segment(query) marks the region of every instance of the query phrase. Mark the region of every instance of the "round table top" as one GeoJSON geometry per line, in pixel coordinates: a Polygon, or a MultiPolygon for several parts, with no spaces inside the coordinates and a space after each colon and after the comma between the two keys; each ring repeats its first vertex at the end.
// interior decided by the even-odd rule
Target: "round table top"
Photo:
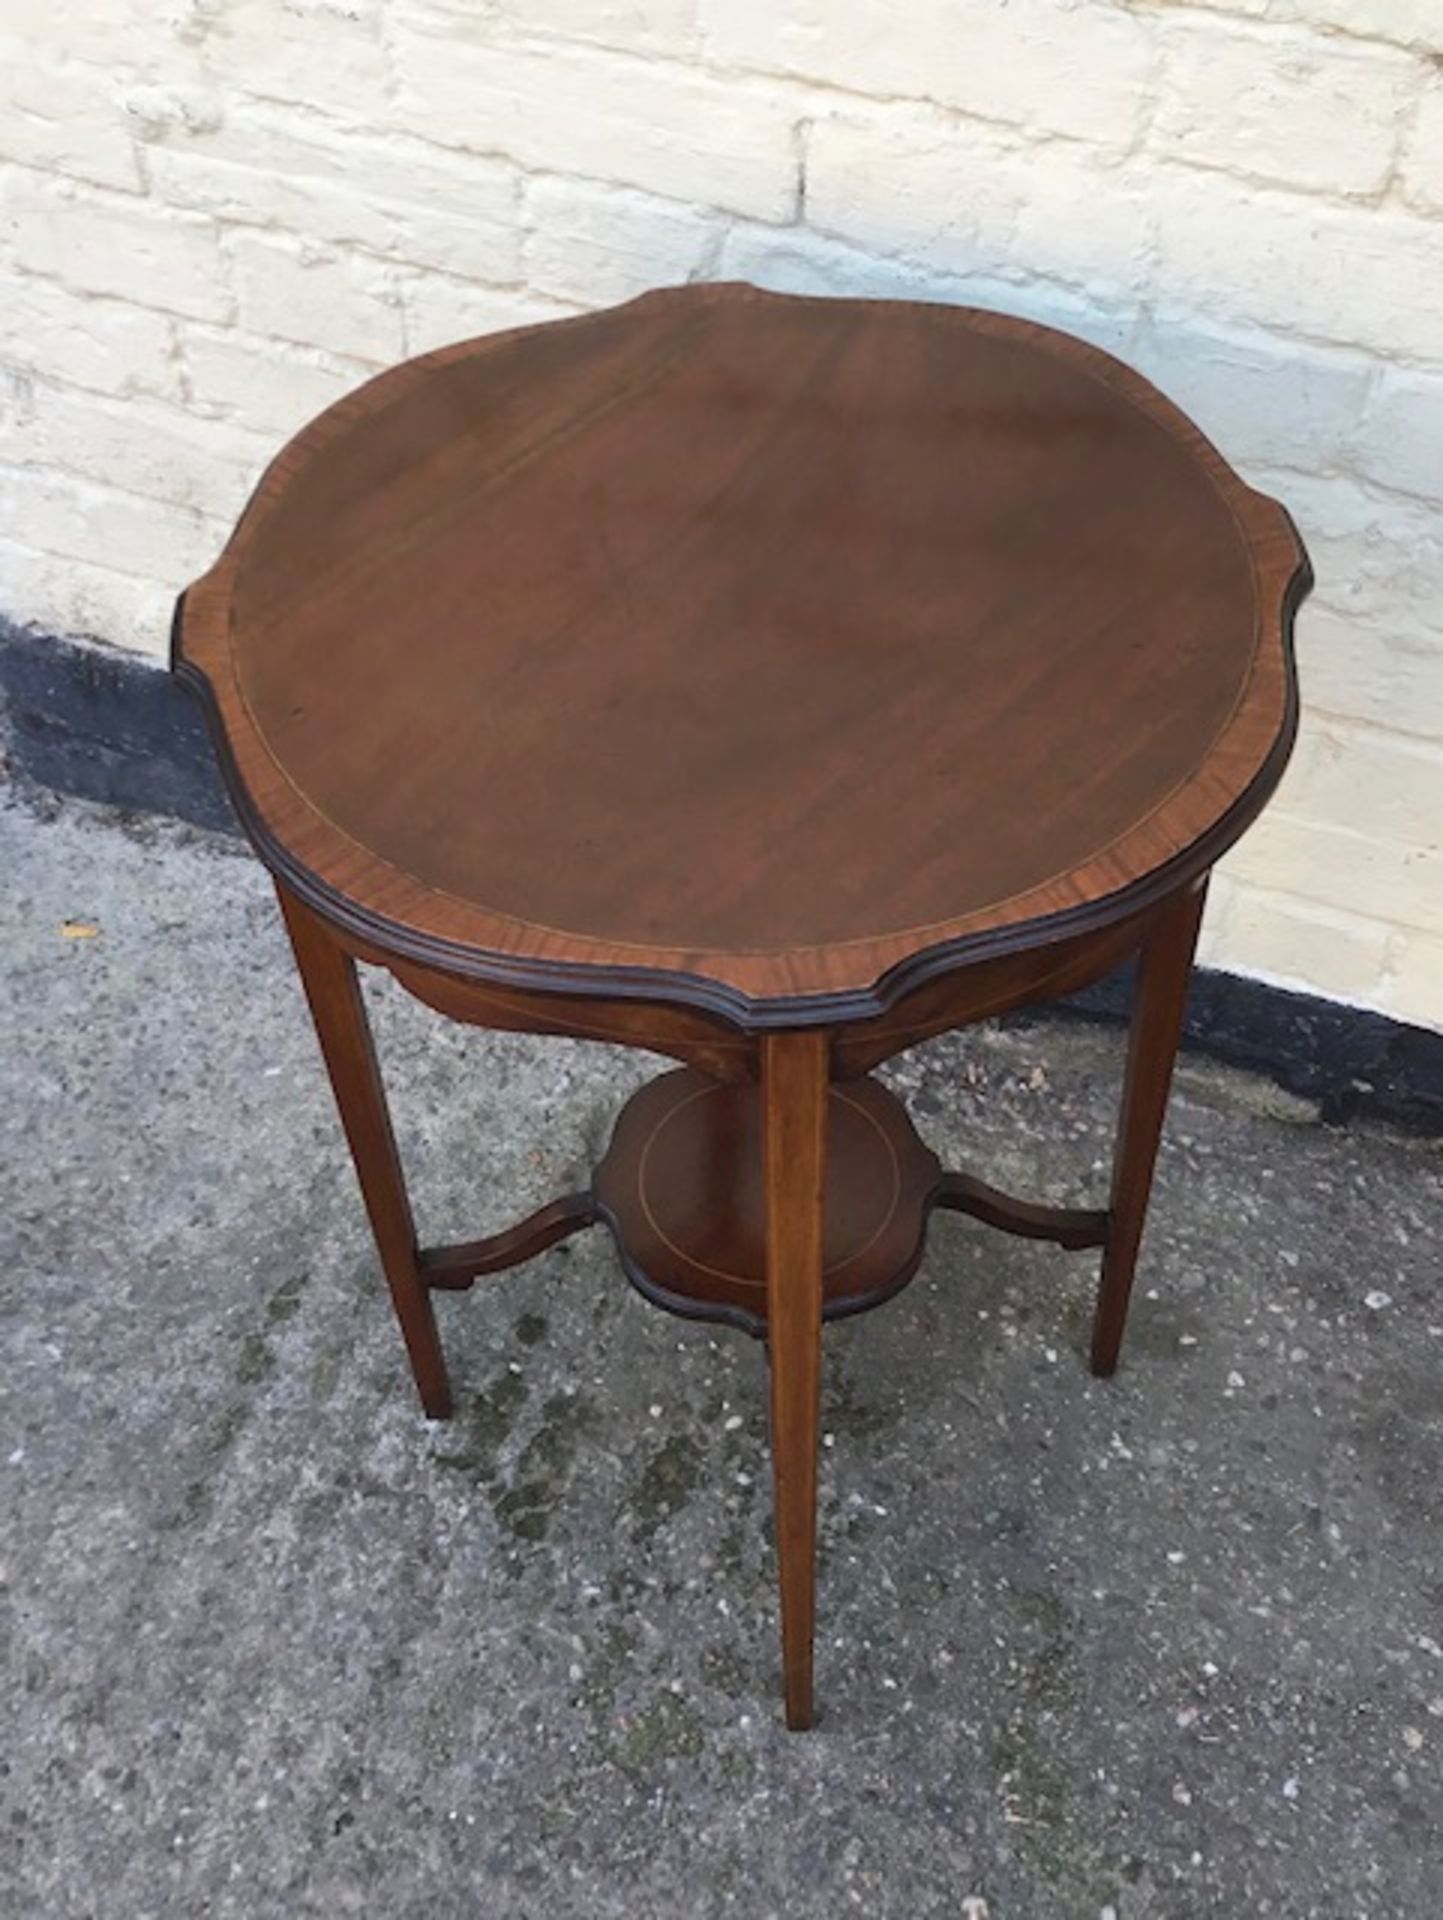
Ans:
{"type": "Polygon", "coordinates": [[[217,566],[182,598],[176,665],[206,696],[238,810],[266,860],[316,909],[386,950],[494,982],[706,1005],[743,1021],[871,1013],[915,977],[1113,921],[1205,869],[1251,820],[1282,773],[1296,721],[1290,623],[1310,575],[1284,510],[1248,488],[1188,420],[1134,372],[1083,342],[1014,318],[935,305],[779,296],[735,285],[656,292],[619,308],[448,347],[375,378],[303,430],[270,467],[217,566]]]}

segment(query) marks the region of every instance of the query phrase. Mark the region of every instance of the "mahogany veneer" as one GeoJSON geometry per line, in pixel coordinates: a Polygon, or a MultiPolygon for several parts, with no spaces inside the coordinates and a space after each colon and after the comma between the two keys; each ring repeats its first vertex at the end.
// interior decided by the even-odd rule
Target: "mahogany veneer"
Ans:
{"type": "Polygon", "coordinates": [[[451,1406],[430,1300],[603,1221],[633,1282],[658,1303],[764,1334],[770,1356],[787,1722],[810,1724],[817,1409],[822,1319],[885,1300],[916,1270],[931,1208],[955,1207],[1010,1231],[1104,1251],[1093,1368],[1116,1366],[1208,871],[1260,810],[1282,773],[1297,725],[1291,626],[1311,573],[1285,510],[1248,488],[1190,422],[1136,373],[1079,340],[992,313],[899,303],[799,299],[716,285],[656,292],[617,309],[449,347],[383,374],[325,412],[276,457],[217,564],[177,606],[174,669],[203,699],[236,808],[276,883],[424,1405],[437,1418],[451,1406]],[[419,1248],[356,980],[356,960],[387,967],[412,993],[460,1021],[640,1045],[682,1061],[628,1105],[592,1184],[486,1241],[419,1248]],[[1040,1208],[941,1167],[869,1069],[931,1033],[1087,983],[1135,952],[1142,960],[1111,1197],[1105,1210],[1040,1208]]]}

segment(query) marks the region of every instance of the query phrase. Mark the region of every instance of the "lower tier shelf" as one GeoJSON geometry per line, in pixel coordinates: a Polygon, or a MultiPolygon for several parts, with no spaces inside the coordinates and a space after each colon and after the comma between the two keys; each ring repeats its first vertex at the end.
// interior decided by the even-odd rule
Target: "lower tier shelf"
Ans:
{"type": "MultiPolygon", "coordinates": [[[[629,1280],[653,1302],[681,1315],[723,1321],[764,1336],[767,1324],[761,1098],[755,1083],[720,1082],[690,1068],[651,1080],[624,1108],[594,1178],[593,1198],[614,1237],[629,1280]]],[[[920,1140],[902,1103],[871,1077],[831,1087],[828,1118],[824,1237],[824,1317],[834,1318],[875,1306],[900,1290],[915,1273],[924,1249],[927,1218],[943,1192],[944,1176],[937,1158],[920,1140]]]]}

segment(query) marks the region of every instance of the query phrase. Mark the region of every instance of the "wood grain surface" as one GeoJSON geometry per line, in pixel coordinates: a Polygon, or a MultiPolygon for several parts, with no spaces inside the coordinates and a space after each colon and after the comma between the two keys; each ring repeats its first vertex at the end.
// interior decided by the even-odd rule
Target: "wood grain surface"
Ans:
{"type": "Polygon", "coordinates": [[[275,460],[218,565],[183,597],[175,665],[206,700],[235,802],[263,858],[312,909],[385,954],[498,986],[693,1006],[753,1030],[875,1017],[921,983],[959,966],[1102,928],[1176,892],[1238,836],[1277,784],[1296,724],[1290,624],[1310,573],[1286,512],[1245,485],[1189,422],[1137,375],[1094,348],[1021,320],[935,305],[787,297],[713,285],[656,292],[620,308],[447,348],[375,379],[314,422],[275,460]]]}

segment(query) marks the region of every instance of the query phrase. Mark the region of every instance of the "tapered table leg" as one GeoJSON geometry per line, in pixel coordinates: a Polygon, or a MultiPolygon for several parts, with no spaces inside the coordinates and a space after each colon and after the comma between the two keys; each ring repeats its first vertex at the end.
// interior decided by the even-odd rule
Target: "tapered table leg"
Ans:
{"type": "Polygon", "coordinates": [[[1092,1341],[1091,1369],[1098,1376],[1111,1375],[1117,1365],[1184,1013],[1189,980],[1206,893],[1204,881],[1178,898],[1156,923],[1143,948],[1138,973],[1114,1163],[1111,1202],[1092,1341]]]}
{"type": "Polygon", "coordinates": [[[277,891],[383,1267],[425,1412],[433,1419],[446,1419],[453,1408],[430,1295],[420,1275],[415,1227],[354,961],[319,919],[278,881],[277,891]]]}
{"type": "Polygon", "coordinates": [[[812,1724],[817,1465],[823,1285],[823,1206],[828,1085],[828,1038],[811,1031],[765,1035],[761,1044],[765,1171],[768,1346],[771,1380],[771,1420],[786,1722],[795,1731],[812,1724]]]}

